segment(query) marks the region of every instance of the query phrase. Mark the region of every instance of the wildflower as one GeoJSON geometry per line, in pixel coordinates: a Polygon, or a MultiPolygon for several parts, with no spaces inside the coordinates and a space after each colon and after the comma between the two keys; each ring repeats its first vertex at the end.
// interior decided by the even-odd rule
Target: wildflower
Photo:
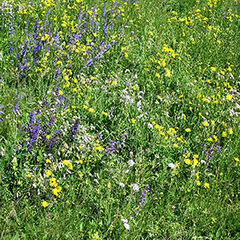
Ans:
{"type": "Polygon", "coordinates": [[[113,169],[111,168],[109,171],[110,175],[111,174],[113,173],[113,169]]]}
{"type": "Polygon", "coordinates": [[[211,67],[212,72],[213,71],[216,71],[216,67],[211,67]]]}
{"type": "Polygon", "coordinates": [[[199,180],[196,182],[197,186],[200,186],[201,184],[201,182],[199,180]]]}
{"type": "Polygon", "coordinates": [[[133,184],[133,191],[139,191],[139,188],[138,184],[133,184]]]}
{"type": "Polygon", "coordinates": [[[51,135],[47,135],[46,138],[47,139],[49,140],[51,137],[51,135]]]}
{"type": "Polygon", "coordinates": [[[46,171],[46,175],[47,177],[51,176],[52,172],[49,170],[46,171]]]}
{"type": "Polygon", "coordinates": [[[120,187],[124,188],[125,186],[125,184],[121,182],[119,183],[120,187]]]}
{"type": "Polygon", "coordinates": [[[168,166],[169,168],[174,169],[175,167],[174,163],[169,163],[168,166]]]}
{"type": "Polygon", "coordinates": [[[128,220],[126,219],[122,219],[123,224],[124,222],[124,226],[128,231],[130,229],[130,225],[128,224],[128,220]]]}
{"type": "Polygon", "coordinates": [[[61,97],[63,95],[63,91],[62,90],[58,90],[60,91],[58,92],[61,97]]]}
{"type": "Polygon", "coordinates": [[[169,77],[171,76],[171,72],[167,67],[166,69],[166,76],[169,77]]]}
{"type": "Polygon", "coordinates": [[[233,159],[237,162],[239,162],[240,161],[238,157],[236,157],[233,159]]]}
{"type": "Polygon", "coordinates": [[[175,148],[178,148],[178,144],[174,143],[176,144],[173,144],[174,149],[175,148]]]}
{"type": "Polygon", "coordinates": [[[209,126],[208,122],[206,121],[205,120],[202,124],[204,125],[202,126],[209,126]]]}
{"type": "Polygon", "coordinates": [[[185,129],[185,131],[189,133],[190,131],[191,133],[191,129],[189,128],[185,129]]]}
{"type": "Polygon", "coordinates": [[[133,165],[134,167],[135,162],[133,160],[129,160],[128,163],[128,165],[132,167],[133,165]]]}
{"type": "Polygon", "coordinates": [[[227,132],[224,131],[222,134],[222,137],[227,137],[227,132]]]}
{"type": "Polygon", "coordinates": [[[102,114],[106,116],[108,115],[106,112],[102,111],[102,114]]]}
{"type": "Polygon", "coordinates": [[[137,119],[133,119],[131,120],[132,124],[135,124],[136,120],[137,119]]]}
{"type": "Polygon", "coordinates": [[[226,97],[227,100],[230,101],[232,100],[233,96],[228,94],[226,97]]]}
{"type": "Polygon", "coordinates": [[[189,159],[185,159],[184,161],[187,165],[191,165],[191,160],[189,159]]]}
{"type": "Polygon", "coordinates": [[[42,201],[41,205],[43,206],[41,207],[45,207],[44,208],[48,206],[48,203],[46,201],[42,201]]]}
{"type": "Polygon", "coordinates": [[[55,187],[53,190],[52,188],[52,192],[55,196],[59,196],[60,191],[61,193],[62,188],[59,186],[55,187]]]}
{"type": "Polygon", "coordinates": [[[209,183],[204,183],[204,187],[206,188],[210,188],[210,187],[209,183]]]}
{"type": "Polygon", "coordinates": [[[229,128],[228,131],[231,136],[233,133],[233,132],[232,128],[229,128]]]}
{"type": "Polygon", "coordinates": [[[95,111],[93,108],[89,108],[89,112],[92,113],[96,112],[95,111]]]}
{"type": "Polygon", "coordinates": [[[53,187],[57,187],[56,179],[55,178],[51,178],[50,181],[50,186],[53,187]]]}
{"type": "Polygon", "coordinates": [[[73,169],[73,167],[72,163],[68,160],[65,160],[61,162],[71,170],[73,169]]]}

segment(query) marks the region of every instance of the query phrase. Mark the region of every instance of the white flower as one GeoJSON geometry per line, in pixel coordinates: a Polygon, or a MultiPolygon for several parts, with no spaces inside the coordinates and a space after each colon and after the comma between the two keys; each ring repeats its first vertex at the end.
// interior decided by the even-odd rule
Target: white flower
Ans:
{"type": "Polygon", "coordinates": [[[172,163],[169,163],[168,166],[169,168],[174,169],[175,167],[176,166],[172,163]]]}
{"type": "Polygon", "coordinates": [[[126,219],[122,219],[120,220],[124,223],[128,223],[128,220],[126,219]]]}
{"type": "Polygon", "coordinates": [[[133,191],[139,191],[139,188],[138,184],[133,184],[133,191]]]}
{"type": "Polygon", "coordinates": [[[128,220],[126,219],[121,219],[124,224],[124,226],[128,231],[130,229],[130,225],[128,224],[128,220]]]}
{"type": "Polygon", "coordinates": [[[130,229],[130,225],[128,223],[124,223],[124,227],[128,230],[130,229]]]}
{"type": "Polygon", "coordinates": [[[119,183],[120,187],[124,188],[125,186],[125,184],[121,182],[119,183]]]}
{"type": "Polygon", "coordinates": [[[150,123],[148,123],[148,128],[153,128],[153,125],[150,123]]]}
{"type": "Polygon", "coordinates": [[[135,162],[133,160],[129,160],[128,163],[128,165],[132,167],[133,165],[134,167],[135,162]]]}

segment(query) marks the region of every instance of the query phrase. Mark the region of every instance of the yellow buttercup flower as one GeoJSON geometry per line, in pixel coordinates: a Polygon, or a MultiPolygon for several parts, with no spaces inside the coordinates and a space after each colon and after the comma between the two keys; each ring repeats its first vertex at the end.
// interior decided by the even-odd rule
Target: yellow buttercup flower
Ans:
{"type": "Polygon", "coordinates": [[[51,176],[52,172],[49,170],[46,171],[46,176],[49,177],[51,176]]]}
{"type": "Polygon", "coordinates": [[[224,131],[222,134],[222,137],[227,137],[227,132],[224,131]]]}
{"type": "Polygon", "coordinates": [[[206,121],[205,120],[202,124],[204,125],[202,126],[209,126],[209,123],[206,121]]]}
{"type": "Polygon", "coordinates": [[[46,201],[42,201],[41,205],[43,206],[41,207],[45,207],[44,208],[48,206],[48,203],[46,201]]]}
{"type": "Polygon", "coordinates": [[[206,188],[210,188],[210,184],[208,183],[204,183],[204,187],[206,188]]]}
{"type": "Polygon", "coordinates": [[[227,100],[230,101],[233,99],[233,96],[228,94],[226,97],[227,100]]]}

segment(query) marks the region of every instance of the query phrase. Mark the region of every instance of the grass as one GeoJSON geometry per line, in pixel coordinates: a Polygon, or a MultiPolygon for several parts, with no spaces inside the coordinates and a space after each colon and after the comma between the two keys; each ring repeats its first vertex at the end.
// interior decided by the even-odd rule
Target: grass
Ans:
{"type": "Polygon", "coordinates": [[[0,114],[0,229],[0,239],[239,239],[239,178],[240,149],[239,132],[240,101],[239,84],[239,1],[215,0],[123,1],[92,1],[76,0],[46,1],[4,0],[0,5],[0,114]]]}

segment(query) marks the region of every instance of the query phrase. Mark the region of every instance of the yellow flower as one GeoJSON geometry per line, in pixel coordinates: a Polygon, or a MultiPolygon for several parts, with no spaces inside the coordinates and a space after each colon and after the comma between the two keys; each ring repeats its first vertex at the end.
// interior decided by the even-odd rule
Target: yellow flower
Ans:
{"type": "Polygon", "coordinates": [[[158,73],[157,72],[155,76],[158,78],[160,78],[160,74],[158,73]]]}
{"type": "Polygon", "coordinates": [[[93,108],[89,108],[89,112],[92,113],[96,112],[95,111],[93,108]]]}
{"type": "Polygon", "coordinates": [[[61,162],[65,165],[71,170],[73,169],[73,167],[72,163],[68,160],[65,160],[61,162]]]}
{"type": "Polygon", "coordinates": [[[173,144],[174,149],[175,148],[178,148],[178,144],[174,143],[176,144],[173,144]]]}
{"type": "Polygon", "coordinates": [[[232,128],[229,128],[228,131],[231,136],[233,133],[233,132],[232,128]]]}
{"type": "Polygon", "coordinates": [[[63,91],[61,90],[59,90],[59,94],[60,96],[63,95],[63,91]]]}
{"type": "Polygon", "coordinates": [[[237,162],[239,162],[240,161],[238,157],[236,157],[233,159],[237,162]]]}
{"type": "Polygon", "coordinates": [[[187,165],[191,165],[191,160],[189,159],[185,159],[184,161],[187,165]]]}
{"type": "Polygon", "coordinates": [[[102,111],[102,114],[106,116],[108,115],[106,112],[102,111]]]}
{"type": "Polygon", "coordinates": [[[47,135],[46,138],[47,139],[49,140],[51,137],[51,135],[47,135]]]}
{"type": "Polygon", "coordinates": [[[205,120],[202,124],[204,125],[202,126],[209,126],[208,122],[206,121],[205,120]]]}
{"type": "Polygon", "coordinates": [[[48,206],[48,203],[46,201],[42,201],[41,205],[43,206],[41,207],[45,207],[44,208],[48,206]]]}
{"type": "Polygon", "coordinates": [[[201,182],[199,180],[196,182],[197,186],[200,186],[201,184],[201,182]]]}
{"type": "Polygon", "coordinates": [[[213,71],[216,71],[216,67],[211,67],[212,72],[213,71]]]}
{"type": "Polygon", "coordinates": [[[52,172],[49,170],[46,171],[46,176],[49,177],[51,176],[52,172]]]}
{"type": "Polygon", "coordinates": [[[210,186],[209,183],[204,183],[204,187],[207,188],[211,187],[210,186]]]}
{"type": "Polygon", "coordinates": [[[189,128],[185,129],[185,131],[189,133],[190,131],[191,133],[191,129],[189,128]]]}
{"type": "Polygon", "coordinates": [[[135,124],[136,123],[136,119],[131,119],[132,124],[135,124]]]}
{"type": "Polygon", "coordinates": [[[193,164],[191,165],[196,166],[198,163],[198,161],[195,157],[193,160],[193,164]]]}
{"type": "Polygon", "coordinates": [[[50,186],[53,187],[57,187],[56,179],[55,178],[51,178],[50,181],[50,186]]]}
{"type": "Polygon", "coordinates": [[[70,79],[68,78],[70,77],[66,76],[63,78],[67,81],[70,79]]]}
{"type": "Polygon", "coordinates": [[[52,188],[52,192],[55,196],[59,196],[59,192],[60,192],[57,188],[57,187],[53,189],[52,188]]]}
{"type": "Polygon", "coordinates": [[[231,101],[233,97],[233,96],[228,94],[226,97],[227,100],[231,101]]]}
{"type": "Polygon", "coordinates": [[[164,69],[166,70],[166,76],[169,77],[171,76],[171,72],[168,68],[164,69]]]}
{"type": "Polygon", "coordinates": [[[224,131],[222,134],[222,137],[227,137],[227,132],[224,131]]]}

